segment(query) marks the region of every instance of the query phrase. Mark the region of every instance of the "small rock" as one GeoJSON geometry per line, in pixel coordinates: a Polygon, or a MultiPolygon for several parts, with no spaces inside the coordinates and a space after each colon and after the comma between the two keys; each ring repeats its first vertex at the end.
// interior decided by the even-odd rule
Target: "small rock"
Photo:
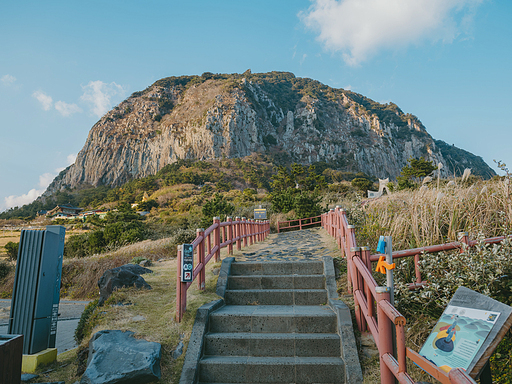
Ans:
{"type": "Polygon", "coordinates": [[[219,268],[216,268],[212,269],[212,274],[215,275],[219,275],[220,270],[220,266],[219,268]]]}
{"type": "Polygon", "coordinates": [[[148,267],[152,266],[152,264],[151,260],[145,259],[146,260],[143,260],[138,264],[143,267],[148,267]]]}
{"type": "Polygon", "coordinates": [[[22,374],[21,377],[21,382],[28,382],[39,377],[39,375],[31,374],[22,374]]]}
{"type": "Polygon", "coordinates": [[[106,271],[98,281],[98,285],[100,292],[99,306],[103,305],[105,301],[112,293],[114,289],[125,287],[130,287],[134,286],[139,289],[152,289],[151,286],[139,275],[147,273],[152,273],[152,271],[139,265],[131,264],[127,264],[122,266],[115,268],[106,271]]]}
{"type": "Polygon", "coordinates": [[[179,357],[183,354],[183,349],[184,345],[182,341],[180,341],[176,348],[171,352],[171,355],[173,359],[177,359],[179,357]]]}
{"type": "Polygon", "coordinates": [[[143,321],[147,319],[143,316],[139,315],[135,316],[130,320],[135,321],[143,321]]]}

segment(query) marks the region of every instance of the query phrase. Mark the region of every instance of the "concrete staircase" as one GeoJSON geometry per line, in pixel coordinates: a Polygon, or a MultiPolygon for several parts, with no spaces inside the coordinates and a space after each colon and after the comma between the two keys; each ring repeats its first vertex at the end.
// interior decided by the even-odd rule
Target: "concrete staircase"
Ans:
{"type": "Polygon", "coordinates": [[[343,359],[337,316],[329,306],[324,273],[324,262],[320,260],[291,262],[232,262],[224,295],[225,305],[211,312],[205,326],[206,330],[196,376],[201,383],[346,383],[345,364],[343,359]]]}

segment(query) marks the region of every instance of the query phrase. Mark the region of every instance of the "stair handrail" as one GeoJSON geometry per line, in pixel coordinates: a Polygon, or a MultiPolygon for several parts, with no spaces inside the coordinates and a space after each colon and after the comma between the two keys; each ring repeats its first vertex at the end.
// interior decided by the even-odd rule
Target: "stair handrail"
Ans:
{"type": "Polygon", "coordinates": [[[196,237],[191,244],[196,260],[192,275],[192,282],[181,282],[181,267],[182,251],[180,246],[178,246],[177,253],[176,294],[176,321],[180,323],[186,310],[187,296],[187,291],[190,286],[197,277],[198,288],[204,291],[206,276],[205,272],[207,263],[214,257],[215,262],[220,261],[220,250],[225,247],[228,247],[228,253],[232,256],[234,244],[236,244],[236,249],[241,250],[242,246],[251,245],[256,242],[264,241],[270,233],[270,222],[267,220],[258,220],[236,217],[234,221],[231,217],[227,217],[226,222],[220,222],[220,217],[214,217],[212,225],[205,230],[201,228],[196,230],[196,237]]]}
{"type": "MultiPolygon", "coordinates": [[[[395,307],[391,304],[389,288],[378,286],[372,275],[371,261],[378,260],[378,255],[370,255],[369,247],[358,247],[355,238],[355,227],[348,224],[346,212],[339,206],[322,215],[322,226],[336,241],[347,261],[347,272],[348,290],[353,294],[354,298],[356,321],[360,332],[370,331],[379,350],[380,360],[381,384],[393,384],[395,379],[404,384],[414,384],[414,380],[407,374],[406,357],[412,360],[420,367],[444,384],[477,384],[465,371],[459,368],[453,369],[448,373],[443,371],[417,353],[406,347],[405,342],[405,330],[406,320],[395,307]],[[395,327],[397,359],[393,353],[392,327],[395,327]]],[[[467,233],[461,233],[461,241],[456,243],[449,243],[438,246],[426,247],[409,250],[393,252],[393,257],[415,256],[416,279],[415,286],[422,282],[418,267],[420,254],[424,252],[431,252],[459,248],[465,243],[469,246],[474,246],[477,242],[469,241],[467,233]]],[[[490,243],[502,241],[506,237],[500,238],[485,239],[490,243]]]]}

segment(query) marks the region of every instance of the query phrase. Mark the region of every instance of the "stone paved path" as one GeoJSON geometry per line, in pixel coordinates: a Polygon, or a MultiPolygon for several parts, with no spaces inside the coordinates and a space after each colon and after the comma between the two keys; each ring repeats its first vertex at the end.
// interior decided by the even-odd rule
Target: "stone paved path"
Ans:
{"type": "Polygon", "coordinates": [[[289,261],[321,259],[322,256],[338,257],[340,254],[335,241],[328,235],[326,231],[320,228],[313,228],[303,230],[269,235],[264,243],[256,243],[239,251],[235,251],[234,255],[237,261],[289,261]]]}

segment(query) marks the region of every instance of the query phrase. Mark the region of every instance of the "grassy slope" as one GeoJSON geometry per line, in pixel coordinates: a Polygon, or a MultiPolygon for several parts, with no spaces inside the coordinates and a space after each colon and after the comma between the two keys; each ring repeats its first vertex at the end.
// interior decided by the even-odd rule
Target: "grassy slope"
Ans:
{"type": "MultiPolygon", "coordinates": [[[[175,360],[170,355],[182,338],[186,347],[190,336],[197,309],[203,304],[218,298],[215,292],[217,276],[212,273],[212,269],[219,267],[220,263],[208,263],[206,271],[207,280],[205,291],[199,291],[196,284],[192,285],[188,292],[187,311],[182,322],[178,324],[174,319],[175,310],[176,278],[176,259],[155,263],[151,268],[155,273],[144,275],[145,280],[152,286],[153,290],[145,290],[125,289],[115,292],[109,303],[130,303],[134,305],[106,305],[95,312],[100,313],[98,321],[92,333],[106,329],[129,330],[135,332],[136,337],[160,343],[162,347],[162,377],[159,383],[178,383],[185,354],[175,360]],[[143,316],[146,320],[138,321],[134,320],[134,316],[143,316]]],[[[49,366],[39,368],[39,372],[44,372],[50,369],[54,370],[42,375],[45,380],[73,382],[80,379],[76,376],[77,362],[76,349],[59,355],[58,361],[49,366]]],[[[89,338],[85,338],[82,346],[86,345],[89,338]]],[[[223,250],[222,257],[226,256],[223,250]]]]}

